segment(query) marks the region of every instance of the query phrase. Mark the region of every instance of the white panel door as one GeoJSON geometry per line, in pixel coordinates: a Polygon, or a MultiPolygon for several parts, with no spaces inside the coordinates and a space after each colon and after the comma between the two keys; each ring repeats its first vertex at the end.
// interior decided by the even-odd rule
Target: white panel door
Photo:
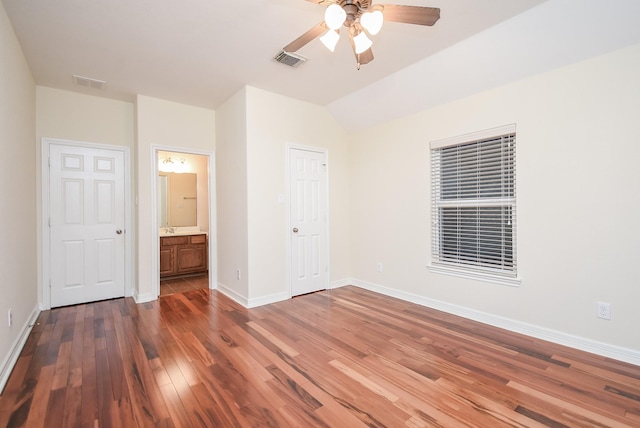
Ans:
{"type": "Polygon", "coordinates": [[[291,265],[292,296],[299,295],[326,289],[328,285],[328,250],[327,245],[328,239],[327,216],[327,178],[326,153],[297,149],[290,149],[290,194],[291,254],[292,258],[291,265]]]}
{"type": "Polygon", "coordinates": [[[124,233],[125,205],[124,155],[123,151],[51,144],[50,149],[49,210],[50,216],[50,286],[52,307],[95,301],[124,296],[125,283],[124,279],[125,245],[124,233]]]}

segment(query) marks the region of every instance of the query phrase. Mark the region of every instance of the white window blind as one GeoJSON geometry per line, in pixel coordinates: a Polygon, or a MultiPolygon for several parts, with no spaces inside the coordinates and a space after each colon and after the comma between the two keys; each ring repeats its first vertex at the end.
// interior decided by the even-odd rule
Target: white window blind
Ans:
{"type": "Polygon", "coordinates": [[[515,125],[503,127],[431,143],[432,199],[432,264],[457,270],[510,278],[516,278],[516,249],[515,244],[516,224],[515,147],[516,138],[515,125]]]}

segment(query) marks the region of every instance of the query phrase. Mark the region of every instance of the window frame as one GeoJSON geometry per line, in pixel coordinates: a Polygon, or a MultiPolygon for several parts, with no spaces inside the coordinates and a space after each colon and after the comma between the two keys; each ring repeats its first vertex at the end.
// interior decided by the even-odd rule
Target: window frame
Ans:
{"type": "MultiPolygon", "coordinates": [[[[514,286],[520,285],[521,280],[518,276],[517,264],[516,167],[516,124],[510,124],[499,127],[430,142],[431,225],[431,240],[430,259],[427,268],[431,272],[484,281],[514,286]],[[441,165],[436,165],[436,157],[440,158],[443,149],[492,141],[506,136],[512,136],[510,149],[511,160],[507,170],[501,163],[501,172],[507,171],[512,181],[511,194],[498,197],[454,198],[443,198],[443,182],[441,165]],[[441,237],[442,233],[443,221],[439,214],[441,208],[470,208],[477,208],[479,217],[483,207],[496,207],[504,210],[506,206],[509,210],[511,247],[501,244],[501,250],[510,249],[511,253],[512,269],[505,268],[502,264],[498,269],[489,267],[488,258],[480,258],[473,263],[465,263],[464,258],[459,255],[457,259],[444,254],[441,237]]],[[[502,238],[506,234],[502,228],[502,238]]],[[[503,220],[501,227],[506,226],[503,220]]]]}

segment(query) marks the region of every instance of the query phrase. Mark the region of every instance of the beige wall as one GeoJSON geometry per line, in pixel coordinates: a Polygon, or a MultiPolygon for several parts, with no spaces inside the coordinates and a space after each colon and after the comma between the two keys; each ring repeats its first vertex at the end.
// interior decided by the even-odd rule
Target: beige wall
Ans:
{"type": "Polygon", "coordinates": [[[98,97],[100,91],[96,91],[96,97],[42,86],[38,86],[36,94],[37,100],[37,135],[38,143],[44,137],[111,145],[125,146],[134,149],[134,107],[132,103],[98,97]]]}
{"type": "Polygon", "coordinates": [[[248,265],[247,196],[246,87],[237,93],[216,110],[217,123],[216,130],[216,190],[218,249],[218,288],[238,301],[246,302],[248,298],[248,265]],[[235,272],[240,269],[240,278],[235,272]]]}
{"type": "Polygon", "coordinates": [[[348,142],[346,133],[325,108],[251,87],[247,87],[247,139],[249,271],[249,305],[290,297],[288,280],[287,243],[289,236],[287,225],[287,204],[278,204],[278,194],[286,194],[287,178],[286,158],[288,144],[328,149],[329,199],[330,281],[340,280],[349,276],[349,241],[347,232],[349,214],[348,205],[349,197],[346,184],[348,180],[348,142]]]}
{"type": "Polygon", "coordinates": [[[640,44],[610,54],[540,75],[354,134],[350,146],[350,168],[352,275],[366,285],[419,301],[439,302],[477,315],[488,314],[493,318],[563,334],[567,338],[574,337],[604,343],[640,352],[640,336],[636,333],[640,320],[640,272],[637,268],[640,252],[640,167],[640,128],[637,122],[640,117],[640,44]],[[518,272],[523,281],[518,288],[429,273],[426,268],[430,252],[430,199],[429,142],[511,123],[517,123],[517,142],[518,272]],[[596,319],[596,301],[610,302],[612,306],[612,321],[596,319]],[[383,273],[376,272],[376,262],[383,263],[383,273]]]}
{"type": "Polygon", "coordinates": [[[216,117],[214,111],[144,96],[138,94],[135,108],[136,114],[136,141],[137,209],[137,263],[138,271],[135,296],[138,301],[143,301],[155,299],[152,275],[154,269],[152,259],[160,256],[154,252],[154,234],[157,235],[157,230],[152,231],[151,218],[158,215],[151,196],[153,192],[152,175],[155,169],[156,154],[152,152],[152,146],[207,152],[215,152],[215,129],[216,117]]]}
{"type": "Polygon", "coordinates": [[[25,59],[7,17],[4,7],[0,4],[0,80],[0,150],[6,155],[0,172],[0,222],[3,226],[3,235],[0,244],[0,272],[2,276],[0,283],[0,355],[0,384],[5,382],[11,368],[8,364],[20,350],[18,344],[22,338],[21,333],[28,332],[27,325],[37,307],[36,176],[35,127],[35,85],[25,59]],[[13,323],[9,327],[7,317],[10,308],[13,315],[13,323]]]}
{"type": "MultiPolygon", "coordinates": [[[[41,253],[42,237],[41,218],[42,214],[41,197],[41,170],[42,138],[51,138],[100,144],[128,147],[133,158],[134,138],[134,107],[132,103],[114,100],[51,88],[38,86],[36,90],[36,158],[38,235],[38,257],[41,253]]],[[[43,302],[42,289],[42,260],[38,261],[38,287],[39,301],[43,302]]],[[[132,172],[129,195],[134,195],[135,179],[132,172]]],[[[134,201],[130,200],[128,205],[134,208],[134,201]]],[[[128,278],[131,287],[134,278],[128,278]]],[[[135,272],[136,268],[134,264],[131,269],[135,272]]]]}

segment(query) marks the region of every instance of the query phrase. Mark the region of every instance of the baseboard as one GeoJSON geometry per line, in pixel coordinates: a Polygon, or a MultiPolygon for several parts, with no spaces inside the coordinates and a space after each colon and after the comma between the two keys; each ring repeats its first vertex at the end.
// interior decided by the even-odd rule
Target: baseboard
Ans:
{"type": "Polygon", "coordinates": [[[351,278],[344,278],[342,279],[336,280],[331,282],[329,286],[329,289],[334,289],[342,287],[349,285],[352,285],[354,280],[351,278]]]}
{"type": "Polygon", "coordinates": [[[38,305],[36,305],[27,319],[20,332],[12,345],[8,354],[5,358],[0,367],[0,394],[3,391],[13,369],[26,342],[31,331],[31,327],[35,322],[40,312],[38,305]]]}
{"type": "Polygon", "coordinates": [[[361,280],[353,279],[351,284],[364,289],[424,306],[511,331],[595,354],[640,366],[640,351],[630,349],[608,344],[542,327],[486,313],[472,309],[428,298],[411,293],[401,291],[361,280]]]}
{"type": "Polygon", "coordinates": [[[290,299],[289,293],[278,293],[274,294],[257,298],[249,298],[247,308],[253,308],[264,305],[278,302],[290,299]]]}
{"type": "Polygon", "coordinates": [[[248,300],[246,297],[239,294],[233,290],[218,281],[217,286],[217,291],[222,293],[226,296],[233,300],[237,303],[245,307],[248,307],[248,300]]]}
{"type": "Polygon", "coordinates": [[[134,293],[133,297],[135,302],[138,304],[149,302],[156,300],[157,300],[158,297],[156,293],[146,293],[142,294],[134,293]]]}

